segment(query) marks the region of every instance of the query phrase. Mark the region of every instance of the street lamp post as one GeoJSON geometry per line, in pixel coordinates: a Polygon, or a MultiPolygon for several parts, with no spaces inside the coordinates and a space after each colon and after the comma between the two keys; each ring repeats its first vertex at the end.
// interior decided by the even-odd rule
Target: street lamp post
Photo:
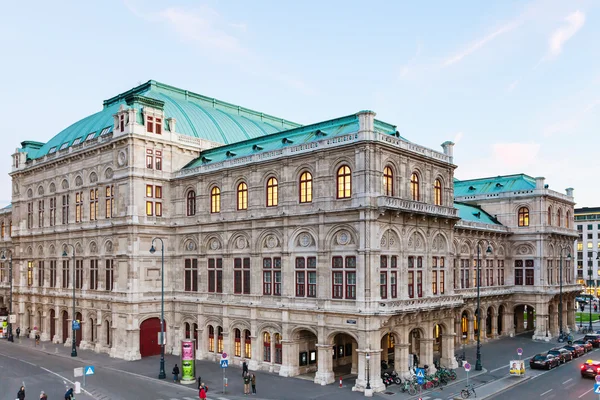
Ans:
{"type": "MultiPolygon", "coordinates": [[[[563,332],[563,303],[562,296],[563,274],[563,265],[562,267],[563,252],[565,249],[568,250],[568,246],[560,246],[560,264],[559,269],[560,267],[559,276],[560,291],[559,298],[559,338],[563,338],[564,333],[563,332]]],[[[570,252],[567,255],[567,260],[571,259],[570,252]]]]}
{"type": "Polygon", "coordinates": [[[370,354],[371,353],[367,352],[365,358],[366,358],[367,366],[367,380],[366,389],[369,390],[371,389],[370,382],[370,354]]]}
{"type": "Polygon", "coordinates": [[[546,338],[548,338],[548,331],[549,319],[549,315],[546,315],[547,322],[546,325],[546,338]]]}
{"type": "MultiPolygon", "coordinates": [[[[590,298],[589,311],[589,331],[592,332],[592,303],[593,303],[590,298]]],[[[588,271],[588,275],[589,281],[591,286],[593,270],[593,265],[589,267],[588,271]]],[[[596,255],[596,260],[600,260],[600,256],[597,251],[590,251],[597,254],[596,255]]]]}
{"type": "MultiPolygon", "coordinates": [[[[72,269],[73,267],[72,282],[72,338],[72,342],[71,357],[77,357],[76,340],[76,332],[74,323],[75,319],[76,311],[75,288],[75,280],[76,282],[75,275],[76,271],[75,249],[74,245],[70,244],[66,244],[67,247],[71,247],[73,251],[73,262],[72,269]]],[[[63,252],[63,258],[68,256],[66,249],[63,252]]]]}
{"type": "Polygon", "coordinates": [[[482,370],[481,357],[481,326],[480,322],[481,320],[480,297],[480,286],[481,282],[480,269],[480,248],[481,242],[487,242],[488,246],[486,252],[488,255],[492,253],[492,250],[489,241],[484,239],[480,239],[477,243],[477,273],[476,277],[477,283],[477,319],[476,317],[477,325],[477,344],[476,361],[475,370],[480,371],[482,370]]]}
{"type": "MultiPolygon", "coordinates": [[[[12,331],[12,325],[11,321],[12,313],[12,302],[13,292],[13,288],[12,257],[12,252],[8,260],[9,264],[9,284],[10,288],[9,301],[9,314],[8,329],[8,333],[7,340],[10,342],[14,342],[12,331]]],[[[8,250],[4,250],[1,257],[2,261],[6,260],[5,252],[8,250]]]]}
{"type": "Polygon", "coordinates": [[[159,372],[158,379],[166,379],[164,352],[165,352],[164,345],[164,241],[160,238],[153,238],[150,250],[150,253],[153,254],[157,251],[154,246],[154,240],[160,240],[161,244],[161,332],[160,336],[161,344],[160,342],[161,349],[160,368],[159,372]]]}

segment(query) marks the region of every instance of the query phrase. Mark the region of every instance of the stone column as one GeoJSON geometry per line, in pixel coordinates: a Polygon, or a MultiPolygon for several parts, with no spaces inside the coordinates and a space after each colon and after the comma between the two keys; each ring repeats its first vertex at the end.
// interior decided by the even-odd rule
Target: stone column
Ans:
{"type": "Polygon", "coordinates": [[[511,337],[515,335],[514,317],[514,313],[512,312],[505,311],[503,315],[503,328],[504,334],[511,336],[511,337]]]}
{"type": "Polygon", "coordinates": [[[487,336],[487,329],[486,324],[487,314],[485,315],[481,315],[479,321],[480,325],[478,331],[479,329],[480,335],[480,339],[482,342],[486,340],[487,336]]]}
{"type": "Polygon", "coordinates": [[[473,316],[469,316],[468,319],[467,338],[466,342],[468,343],[466,344],[473,343],[475,339],[474,329],[474,326],[475,320],[473,316]]]}
{"type": "Polygon", "coordinates": [[[258,370],[260,363],[260,348],[262,345],[262,343],[258,343],[258,338],[255,336],[251,336],[251,345],[252,343],[251,350],[251,359],[247,361],[249,370],[258,370]]]}
{"type": "Polygon", "coordinates": [[[440,362],[440,366],[452,369],[459,367],[456,360],[454,355],[455,351],[455,346],[454,346],[456,334],[441,334],[442,348],[442,352],[440,362]]]}
{"type": "Polygon", "coordinates": [[[524,321],[524,316],[523,312],[520,312],[520,311],[513,315],[516,315],[516,321],[515,334],[518,334],[524,331],[525,330],[524,321]]]}
{"type": "Polygon", "coordinates": [[[279,375],[286,377],[295,376],[299,374],[299,356],[298,358],[299,350],[298,343],[292,340],[282,340],[282,364],[279,371],[279,375]]]}
{"type": "Polygon", "coordinates": [[[420,338],[420,353],[419,357],[420,367],[427,365],[429,366],[429,373],[435,373],[436,369],[433,363],[433,348],[434,338],[425,338],[427,339],[420,338]]]}
{"type": "Polygon", "coordinates": [[[333,370],[332,356],[331,349],[331,345],[327,344],[316,344],[318,355],[317,354],[318,364],[318,368],[315,377],[314,382],[323,386],[334,382],[335,380],[333,370]]]}
{"type": "Polygon", "coordinates": [[[498,319],[497,312],[499,311],[496,311],[495,315],[492,315],[491,320],[491,334],[490,338],[495,338],[499,335],[498,328],[498,319]]]}
{"type": "Polygon", "coordinates": [[[455,346],[459,346],[461,345],[463,340],[462,333],[462,326],[461,322],[462,320],[462,316],[461,316],[457,319],[455,318],[454,328],[454,332],[456,332],[455,339],[455,346]]]}
{"type": "Polygon", "coordinates": [[[271,333],[270,352],[270,361],[269,372],[273,372],[275,363],[275,346],[274,335],[275,334],[271,333]]]}
{"type": "Polygon", "coordinates": [[[406,378],[410,377],[409,366],[409,343],[396,343],[394,351],[394,363],[395,361],[394,369],[399,373],[401,377],[406,378]]]}
{"type": "Polygon", "coordinates": [[[357,343],[353,341],[352,344],[352,355],[351,357],[352,359],[351,374],[357,374],[358,372],[358,358],[357,347],[357,343]]]}
{"type": "Polygon", "coordinates": [[[381,350],[365,349],[357,349],[358,357],[358,376],[353,390],[364,392],[366,397],[371,397],[374,392],[380,392],[385,390],[385,386],[381,378],[381,350]],[[368,371],[368,376],[371,390],[366,390],[367,380],[367,364],[366,355],[368,352],[370,359],[368,363],[369,366],[368,371]]]}

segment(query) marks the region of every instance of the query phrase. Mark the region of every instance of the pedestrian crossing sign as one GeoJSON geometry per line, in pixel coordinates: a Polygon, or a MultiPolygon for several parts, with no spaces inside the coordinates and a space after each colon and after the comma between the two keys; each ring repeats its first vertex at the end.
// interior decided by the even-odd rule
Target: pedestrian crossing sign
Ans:
{"type": "Polygon", "coordinates": [[[594,393],[596,394],[600,394],[600,383],[595,383],[594,388],[594,393]]]}
{"type": "Polygon", "coordinates": [[[86,376],[90,375],[94,375],[95,371],[94,366],[88,366],[84,367],[85,374],[86,376]]]}
{"type": "Polygon", "coordinates": [[[417,378],[423,378],[425,377],[424,373],[424,369],[420,368],[417,368],[416,373],[417,378]]]}
{"type": "Polygon", "coordinates": [[[221,369],[222,368],[228,368],[228,361],[230,360],[226,359],[222,359],[220,362],[221,369]]]}

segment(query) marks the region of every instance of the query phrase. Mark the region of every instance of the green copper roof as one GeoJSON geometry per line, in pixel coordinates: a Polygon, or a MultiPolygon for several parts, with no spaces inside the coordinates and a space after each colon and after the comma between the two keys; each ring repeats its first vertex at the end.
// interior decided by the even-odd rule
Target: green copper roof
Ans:
{"type": "Polygon", "coordinates": [[[454,202],[454,207],[458,209],[458,213],[461,220],[476,222],[494,225],[501,225],[495,218],[491,216],[480,208],[479,207],[458,202],[454,202]]]}
{"type": "Polygon", "coordinates": [[[208,164],[220,162],[229,159],[247,156],[253,154],[281,149],[285,147],[301,145],[316,141],[357,132],[359,128],[359,122],[356,114],[331,120],[322,122],[293,129],[224,146],[214,148],[201,152],[198,158],[189,163],[184,169],[189,169],[208,164]]]}
{"type": "Polygon", "coordinates": [[[454,180],[454,197],[472,196],[484,194],[491,194],[512,191],[534,190],[536,185],[535,179],[525,174],[514,174],[516,175],[499,176],[495,177],[466,180],[454,180]]]}
{"type": "Polygon", "coordinates": [[[228,144],[258,137],[301,126],[295,123],[242,107],[180,89],[151,80],[139,86],[104,101],[104,109],[69,126],[37,149],[32,147],[27,149],[29,159],[35,159],[110,132],[113,126],[113,116],[122,105],[136,109],[136,121],[142,123],[142,111],[145,106],[163,109],[165,118],[165,131],[170,129],[166,120],[174,117],[176,121],[176,132],[188,136],[195,137],[219,143],[228,144]]]}

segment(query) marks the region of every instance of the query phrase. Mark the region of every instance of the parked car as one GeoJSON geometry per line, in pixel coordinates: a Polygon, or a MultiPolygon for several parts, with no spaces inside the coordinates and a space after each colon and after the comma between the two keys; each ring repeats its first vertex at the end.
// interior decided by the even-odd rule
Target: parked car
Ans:
{"type": "Polygon", "coordinates": [[[580,356],[584,354],[585,350],[581,346],[577,345],[573,344],[575,345],[567,345],[562,347],[572,352],[573,358],[579,357],[580,356]]]}
{"type": "Polygon", "coordinates": [[[548,354],[554,355],[554,356],[559,358],[560,362],[564,364],[568,361],[571,361],[573,357],[570,351],[560,348],[556,348],[548,351],[548,354]]]}
{"type": "Polygon", "coordinates": [[[582,346],[584,348],[585,352],[588,352],[592,351],[593,347],[592,342],[588,340],[583,339],[579,339],[572,342],[574,344],[582,346]]]}
{"type": "Polygon", "coordinates": [[[583,338],[582,340],[586,341],[590,341],[593,347],[597,348],[600,347],[600,334],[596,334],[598,333],[594,334],[586,334],[583,338]]]}
{"type": "Polygon", "coordinates": [[[544,353],[536,355],[530,359],[530,368],[533,369],[537,368],[542,369],[547,369],[549,370],[553,368],[558,366],[560,362],[559,358],[551,354],[547,353],[544,353]]]}
{"type": "Polygon", "coordinates": [[[586,304],[588,304],[588,300],[586,298],[580,297],[576,297],[576,299],[575,300],[580,304],[588,305],[586,304]]]}
{"type": "Polygon", "coordinates": [[[583,364],[581,366],[581,376],[582,378],[589,377],[595,378],[600,372],[600,361],[588,360],[583,364]]]}

